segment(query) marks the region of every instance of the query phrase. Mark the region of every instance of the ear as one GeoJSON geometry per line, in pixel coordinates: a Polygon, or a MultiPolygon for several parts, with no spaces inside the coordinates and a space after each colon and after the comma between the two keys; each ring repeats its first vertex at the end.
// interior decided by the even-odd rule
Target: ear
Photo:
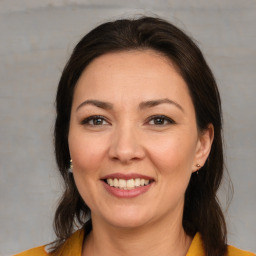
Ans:
{"type": "Polygon", "coordinates": [[[192,168],[192,172],[198,171],[201,167],[203,167],[210,153],[212,144],[214,137],[214,128],[212,124],[209,124],[207,128],[201,132],[199,133],[197,145],[196,149],[196,153],[194,159],[192,168]]]}

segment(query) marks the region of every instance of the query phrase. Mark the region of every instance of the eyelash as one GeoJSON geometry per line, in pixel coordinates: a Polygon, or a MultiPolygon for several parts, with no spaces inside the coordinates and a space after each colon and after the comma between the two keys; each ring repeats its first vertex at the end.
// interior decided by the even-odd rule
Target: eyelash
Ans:
{"type": "Polygon", "coordinates": [[[151,125],[162,126],[170,124],[175,124],[175,121],[172,119],[164,115],[153,115],[155,116],[151,116],[147,121],[148,123],[153,120],[159,119],[165,122],[166,121],[168,122],[164,124],[157,124],[155,123],[151,125]]]}
{"type": "MultiPolygon", "coordinates": [[[[105,121],[107,122],[104,116],[98,115],[93,115],[95,116],[90,116],[88,117],[83,120],[82,120],[81,124],[85,125],[98,126],[100,125],[94,124],[91,124],[88,122],[93,121],[93,122],[96,121],[98,119],[102,119],[100,120],[105,121]]],[[[99,124],[101,125],[103,124],[99,124]]]]}
{"type": "MultiPolygon", "coordinates": [[[[104,121],[108,123],[108,122],[104,116],[98,115],[93,115],[95,116],[90,116],[82,120],[81,124],[84,125],[97,126],[104,125],[106,124],[102,124],[103,121],[104,123],[104,121]],[[101,119],[101,123],[101,124],[96,124],[94,123],[90,124],[90,121],[95,122],[93,121],[97,121],[97,119],[101,119]]],[[[156,121],[157,119],[162,121],[163,122],[168,122],[166,123],[162,123],[158,124],[154,123],[155,124],[150,124],[148,125],[164,126],[170,124],[175,124],[175,121],[172,119],[164,115],[155,115],[150,117],[149,117],[146,122],[146,123],[150,123],[150,121],[154,120],[156,121]]]]}

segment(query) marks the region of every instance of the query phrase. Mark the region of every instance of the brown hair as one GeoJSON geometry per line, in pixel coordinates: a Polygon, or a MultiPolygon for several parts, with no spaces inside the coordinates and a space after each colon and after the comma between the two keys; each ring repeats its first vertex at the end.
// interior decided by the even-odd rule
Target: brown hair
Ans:
{"type": "Polygon", "coordinates": [[[183,218],[183,226],[186,233],[193,237],[196,232],[200,232],[207,256],[223,256],[227,250],[226,239],[226,224],[216,194],[223,176],[222,122],[220,97],[214,77],[201,52],[194,42],[184,32],[168,22],[158,18],[144,17],[137,19],[124,19],[105,23],[97,27],[82,38],[75,48],[63,71],[57,91],[56,104],[57,115],[55,126],[55,150],[57,163],[65,185],[65,189],[55,215],[54,225],[57,238],[51,251],[56,252],[61,245],[72,233],[77,228],[87,225],[87,232],[91,231],[90,210],[83,201],[76,187],[72,174],[68,173],[70,157],[68,143],[69,124],[73,93],[77,82],[82,72],[91,61],[97,57],[110,52],[125,51],[135,49],[151,49],[161,53],[172,61],[178,68],[181,75],[186,82],[195,108],[198,129],[202,131],[207,128],[209,124],[213,124],[215,134],[210,154],[206,163],[201,169],[199,175],[192,174],[191,179],[185,194],[185,202],[183,218]]]}

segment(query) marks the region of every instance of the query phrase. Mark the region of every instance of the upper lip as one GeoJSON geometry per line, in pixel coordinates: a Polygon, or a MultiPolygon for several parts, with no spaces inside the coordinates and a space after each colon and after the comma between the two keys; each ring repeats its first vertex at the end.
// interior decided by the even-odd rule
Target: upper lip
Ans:
{"type": "Polygon", "coordinates": [[[139,178],[142,179],[150,180],[154,180],[155,179],[149,176],[144,175],[136,173],[122,174],[124,173],[113,173],[108,175],[107,175],[101,178],[102,180],[111,179],[117,178],[118,179],[122,179],[126,180],[139,178]]]}

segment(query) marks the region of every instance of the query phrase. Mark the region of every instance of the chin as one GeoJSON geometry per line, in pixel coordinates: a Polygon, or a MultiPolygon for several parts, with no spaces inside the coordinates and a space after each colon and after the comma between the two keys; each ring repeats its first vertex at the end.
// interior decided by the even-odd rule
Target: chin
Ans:
{"type": "Polygon", "coordinates": [[[105,220],[111,225],[117,228],[121,228],[126,229],[142,227],[143,226],[149,221],[150,217],[145,215],[145,213],[140,213],[138,212],[140,211],[132,209],[134,210],[125,209],[127,210],[117,211],[115,211],[119,214],[114,214],[113,212],[110,216],[106,216],[106,218],[105,220]]]}
{"type": "Polygon", "coordinates": [[[142,227],[146,224],[145,221],[146,220],[140,220],[133,218],[134,219],[128,218],[122,218],[124,219],[119,219],[114,221],[110,224],[113,224],[111,225],[117,228],[126,229],[133,229],[142,227]]]}

